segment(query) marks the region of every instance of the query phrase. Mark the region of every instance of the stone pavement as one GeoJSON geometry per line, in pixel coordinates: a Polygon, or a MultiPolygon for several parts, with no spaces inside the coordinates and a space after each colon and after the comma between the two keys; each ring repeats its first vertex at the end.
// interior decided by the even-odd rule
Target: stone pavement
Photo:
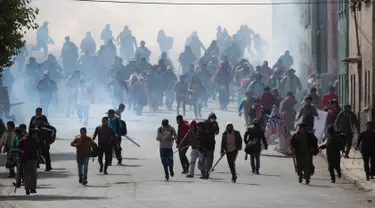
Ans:
{"type": "MultiPolygon", "coordinates": [[[[201,180],[198,175],[193,179],[188,179],[180,173],[181,169],[177,154],[175,158],[175,177],[168,182],[164,182],[163,172],[159,157],[158,144],[155,140],[156,129],[160,124],[162,118],[168,118],[172,125],[175,126],[175,112],[162,111],[156,114],[147,113],[147,108],[144,116],[138,117],[131,112],[126,112],[123,116],[128,123],[129,136],[135,139],[142,147],[138,148],[128,141],[124,140],[122,145],[123,149],[124,165],[120,166],[115,165],[110,167],[108,176],[98,173],[98,163],[90,161],[89,168],[88,183],[86,187],[78,184],[75,156],[75,149],[69,146],[72,139],[78,133],[79,127],[77,118],[51,118],[52,122],[59,130],[59,139],[52,146],[51,150],[54,170],[50,172],[44,172],[42,167],[38,173],[38,194],[25,197],[24,189],[20,189],[13,193],[12,180],[6,179],[5,169],[0,168],[0,208],[7,208],[36,207],[41,208],[92,207],[109,208],[122,207],[141,208],[152,207],[156,208],[173,207],[177,208],[204,207],[226,208],[230,207],[243,208],[247,207],[288,208],[300,207],[313,208],[319,207],[330,208],[369,208],[375,205],[369,201],[374,200],[374,196],[357,189],[353,184],[343,179],[338,179],[336,184],[331,184],[325,160],[320,157],[315,157],[316,172],[313,177],[310,185],[299,184],[296,176],[291,158],[284,157],[272,151],[273,147],[266,151],[262,152],[261,163],[261,175],[254,175],[250,173],[249,161],[244,161],[244,153],[240,152],[236,164],[238,179],[236,184],[231,183],[229,169],[225,158],[221,161],[209,180],[201,180]]],[[[202,114],[206,115],[214,109],[218,117],[218,121],[222,132],[227,122],[231,121],[237,129],[244,133],[242,121],[238,118],[235,107],[231,107],[228,112],[217,111],[218,105],[211,102],[202,114]]],[[[109,106],[93,106],[90,111],[91,115],[89,125],[90,135],[109,106]]],[[[221,137],[216,136],[217,147],[215,161],[218,156],[221,137]]],[[[191,120],[193,112],[188,112],[187,119],[191,120]]]]}

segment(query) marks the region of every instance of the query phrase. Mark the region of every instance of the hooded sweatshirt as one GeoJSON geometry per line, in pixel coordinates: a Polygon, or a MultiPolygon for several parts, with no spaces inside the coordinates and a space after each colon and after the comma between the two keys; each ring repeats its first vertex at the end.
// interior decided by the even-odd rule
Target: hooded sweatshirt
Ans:
{"type": "MultiPolygon", "coordinates": [[[[188,121],[184,120],[182,120],[178,126],[177,139],[176,143],[178,146],[187,134],[188,133],[190,129],[190,125],[188,121]]],[[[191,143],[191,141],[189,137],[186,137],[186,141],[183,142],[185,146],[186,145],[190,145],[191,143]]]]}

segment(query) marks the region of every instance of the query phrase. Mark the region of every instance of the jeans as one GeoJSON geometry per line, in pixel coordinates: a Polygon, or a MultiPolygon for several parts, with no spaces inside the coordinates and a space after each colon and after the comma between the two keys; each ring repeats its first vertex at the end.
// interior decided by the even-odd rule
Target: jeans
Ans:
{"type": "Polygon", "coordinates": [[[189,148],[189,147],[186,148],[180,147],[179,152],[179,156],[183,171],[186,172],[190,171],[189,170],[189,161],[186,155],[186,153],[189,148]]]}
{"type": "Polygon", "coordinates": [[[199,150],[197,149],[192,149],[191,153],[190,156],[191,154],[190,162],[190,166],[189,175],[194,175],[195,166],[196,162],[199,157],[199,150]]]}
{"type": "Polygon", "coordinates": [[[212,166],[213,160],[213,155],[214,155],[213,151],[209,151],[208,150],[204,151],[200,151],[199,153],[199,157],[201,169],[201,175],[203,176],[207,176],[212,166]]]}
{"type": "Polygon", "coordinates": [[[177,115],[180,115],[180,107],[182,107],[183,112],[183,116],[185,116],[186,110],[186,95],[182,95],[184,96],[176,96],[177,108],[177,115]]]}
{"type": "Polygon", "coordinates": [[[349,134],[345,134],[345,141],[346,145],[345,156],[348,156],[350,152],[351,146],[352,148],[353,137],[353,133],[347,133],[349,134]]]}
{"type": "Polygon", "coordinates": [[[165,105],[170,108],[171,108],[174,100],[173,92],[172,89],[166,89],[165,92],[165,105]]]}
{"type": "Polygon", "coordinates": [[[201,110],[203,101],[201,99],[197,98],[191,98],[191,103],[193,107],[194,111],[194,114],[196,118],[201,117],[201,110]]]}
{"type": "Polygon", "coordinates": [[[101,167],[103,166],[103,154],[105,158],[104,166],[104,170],[107,170],[110,163],[111,163],[112,159],[112,146],[108,145],[109,146],[99,146],[98,149],[98,161],[101,167]]]}
{"type": "Polygon", "coordinates": [[[220,86],[219,89],[219,100],[221,108],[226,108],[228,106],[229,102],[229,87],[227,86],[220,86]]]}
{"type": "Polygon", "coordinates": [[[235,151],[229,152],[226,153],[228,163],[232,177],[232,178],[236,178],[236,174],[235,163],[238,153],[238,152],[236,149],[235,151]]]}
{"type": "Polygon", "coordinates": [[[116,143],[114,145],[114,150],[116,157],[118,161],[118,163],[121,163],[122,159],[122,157],[121,150],[122,152],[121,144],[122,140],[121,136],[119,137],[116,136],[115,141],[116,143]]]}
{"type": "Polygon", "coordinates": [[[366,152],[362,151],[361,153],[362,155],[366,177],[367,178],[372,175],[373,177],[375,174],[375,153],[371,152],[366,152]]]}
{"type": "Polygon", "coordinates": [[[250,161],[251,167],[253,171],[259,171],[260,165],[260,152],[254,152],[250,154],[250,161]]]}
{"type": "Polygon", "coordinates": [[[44,160],[46,168],[46,169],[50,169],[52,168],[51,165],[50,149],[50,145],[44,144],[43,143],[40,149],[41,150],[41,154],[43,157],[45,161],[44,160]]]}
{"type": "Polygon", "coordinates": [[[80,121],[83,120],[84,122],[84,126],[87,126],[88,124],[89,110],[89,106],[82,105],[78,105],[77,114],[78,117],[80,121]]]}
{"type": "Polygon", "coordinates": [[[86,180],[87,180],[88,166],[89,161],[89,157],[87,156],[77,156],[78,173],[79,177],[80,178],[86,180]]]}
{"type": "Polygon", "coordinates": [[[173,157],[173,152],[172,148],[160,148],[160,156],[162,164],[164,169],[166,179],[167,178],[169,178],[169,173],[174,174],[173,169],[173,162],[174,164],[173,157]]]}
{"type": "Polygon", "coordinates": [[[142,104],[138,104],[138,107],[136,113],[138,115],[142,115],[142,113],[144,106],[142,104]]]}

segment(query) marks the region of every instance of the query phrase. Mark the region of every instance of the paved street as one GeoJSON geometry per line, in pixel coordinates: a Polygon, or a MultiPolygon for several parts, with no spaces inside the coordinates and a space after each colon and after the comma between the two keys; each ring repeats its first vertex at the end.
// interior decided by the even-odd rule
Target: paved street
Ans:
{"type": "MultiPolygon", "coordinates": [[[[188,179],[179,173],[181,169],[177,154],[175,158],[175,177],[168,182],[164,182],[163,172],[159,157],[158,144],[155,139],[156,130],[159,126],[162,118],[168,118],[171,124],[176,127],[174,112],[162,111],[155,115],[151,114],[145,109],[146,113],[141,117],[135,116],[133,112],[124,112],[123,117],[127,120],[129,136],[141,144],[140,149],[128,141],[123,141],[123,149],[124,165],[110,167],[108,175],[99,174],[97,161],[89,164],[88,187],[78,184],[75,156],[75,149],[70,146],[70,141],[80,132],[77,117],[67,119],[62,117],[51,118],[52,123],[58,130],[59,139],[52,146],[52,154],[54,171],[44,172],[42,167],[39,173],[38,186],[38,195],[26,196],[24,190],[20,188],[14,195],[11,180],[5,179],[7,173],[1,167],[0,184],[0,208],[36,207],[40,208],[93,207],[107,208],[123,207],[136,208],[153,207],[157,208],[166,207],[221,207],[284,208],[299,207],[314,208],[318,207],[325,208],[341,207],[348,208],[361,208],[374,207],[374,196],[360,190],[351,183],[340,178],[335,184],[331,184],[325,160],[322,156],[315,157],[316,172],[313,177],[310,185],[299,184],[294,169],[292,159],[283,157],[272,151],[273,147],[262,153],[260,175],[251,175],[248,161],[244,161],[244,153],[240,152],[237,162],[238,179],[236,184],[231,183],[229,169],[225,158],[221,161],[209,180],[201,180],[198,175],[193,179],[188,179]]],[[[238,118],[234,104],[227,113],[215,110],[222,132],[227,121],[231,121],[242,134],[244,130],[242,121],[238,118]]],[[[94,129],[109,106],[92,106],[90,113],[89,130],[91,136],[94,129]]],[[[219,107],[216,103],[209,103],[209,108],[204,110],[203,115],[207,116],[210,111],[219,107]]],[[[218,156],[220,139],[218,135],[217,142],[216,159],[218,156]]],[[[191,120],[193,113],[188,111],[186,119],[191,120]]]]}

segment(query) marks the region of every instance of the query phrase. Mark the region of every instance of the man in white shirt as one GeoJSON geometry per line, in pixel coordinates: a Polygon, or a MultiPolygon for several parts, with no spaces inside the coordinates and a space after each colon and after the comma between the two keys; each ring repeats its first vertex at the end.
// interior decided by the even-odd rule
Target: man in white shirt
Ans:
{"type": "Polygon", "coordinates": [[[83,120],[84,127],[85,125],[87,128],[88,123],[88,119],[89,109],[90,103],[92,103],[92,90],[86,84],[84,78],[82,78],[81,77],[79,87],[78,85],[76,93],[77,101],[77,107],[78,105],[77,114],[80,122],[81,124],[83,120]]]}

